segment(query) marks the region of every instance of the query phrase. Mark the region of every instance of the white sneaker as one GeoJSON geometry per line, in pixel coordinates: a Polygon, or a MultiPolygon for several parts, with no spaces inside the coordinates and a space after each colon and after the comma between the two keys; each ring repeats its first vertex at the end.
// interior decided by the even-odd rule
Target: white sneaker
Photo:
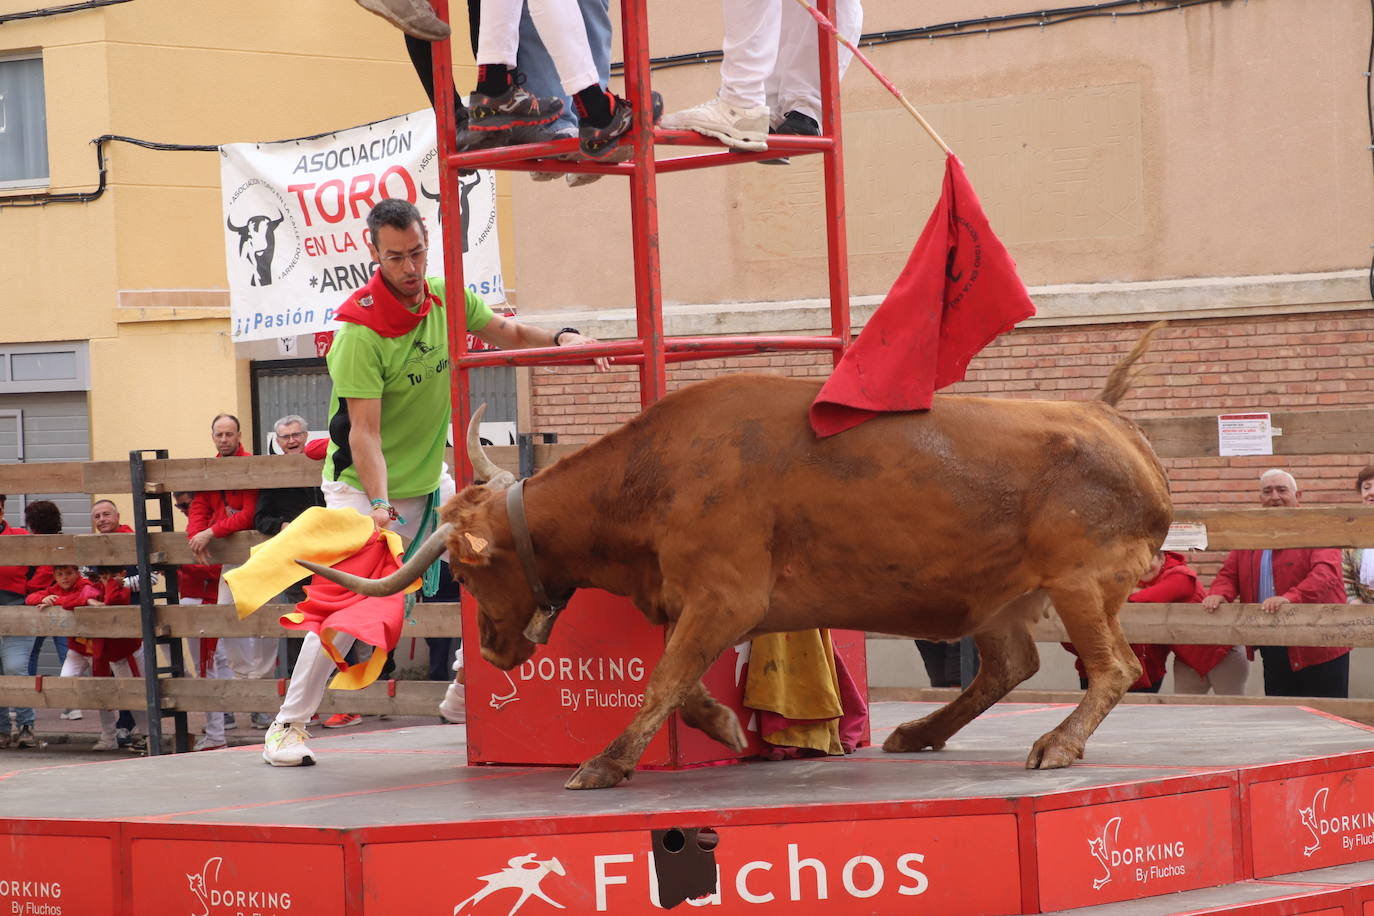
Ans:
{"type": "Polygon", "coordinates": [[[227,741],[223,738],[215,739],[208,735],[202,734],[195,743],[193,747],[193,751],[204,751],[222,749],[227,748],[227,741]]]}
{"type": "Polygon", "coordinates": [[[92,751],[104,751],[119,750],[117,739],[114,735],[102,735],[93,746],[92,751]]]}
{"type": "Polygon", "coordinates": [[[663,128],[673,130],[691,130],[720,140],[732,148],[745,151],[763,151],[767,149],[767,133],[769,125],[768,110],[766,106],[743,109],[734,107],[717,97],[695,107],[665,115],[659,124],[663,128]]]}
{"type": "Polygon", "coordinates": [[[83,716],[81,709],[67,709],[59,717],[66,720],[81,720],[83,716]]]}
{"type": "Polygon", "coordinates": [[[266,762],[274,766],[306,766],[315,764],[314,756],[305,742],[311,737],[301,724],[274,722],[265,735],[263,757],[266,762]]]}
{"type": "Polygon", "coordinates": [[[460,724],[465,723],[465,688],[461,685],[454,683],[449,683],[445,696],[438,708],[440,716],[444,721],[450,724],[460,724]]]}

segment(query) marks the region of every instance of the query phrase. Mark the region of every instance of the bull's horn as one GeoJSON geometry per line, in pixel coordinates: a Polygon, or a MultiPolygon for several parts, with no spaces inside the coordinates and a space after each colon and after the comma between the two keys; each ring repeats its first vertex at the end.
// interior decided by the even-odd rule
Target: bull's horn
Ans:
{"type": "Polygon", "coordinates": [[[548,643],[553,625],[562,609],[537,608],[523,632],[523,636],[530,641],[538,645],[544,645],[548,643]]]}
{"type": "Polygon", "coordinates": [[[298,564],[320,576],[342,586],[359,595],[370,596],[389,596],[400,592],[423,575],[426,568],[445,551],[447,537],[453,526],[447,522],[440,525],[408,560],[398,570],[380,579],[372,579],[345,572],[303,560],[296,560],[298,564]]]}
{"type": "Polygon", "coordinates": [[[479,425],[487,406],[484,402],[477,409],[471,418],[467,432],[467,453],[477,479],[485,480],[488,488],[496,490],[508,488],[515,482],[515,476],[497,465],[487,456],[481,443],[479,432],[479,425]]]}

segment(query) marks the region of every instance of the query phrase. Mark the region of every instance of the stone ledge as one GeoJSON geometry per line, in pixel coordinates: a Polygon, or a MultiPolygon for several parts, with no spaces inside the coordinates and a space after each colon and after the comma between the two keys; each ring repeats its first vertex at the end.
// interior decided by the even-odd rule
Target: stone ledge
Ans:
{"type": "Polygon", "coordinates": [[[114,310],[115,323],[209,319],[229,319],[231,315],[228,290],[198,290],[172,289],[168,290],[120,290],[117,294],[117,304],[114,310]]]}
{"type": "MultiPolygon", "coordinates": [[[[1316,311],[1341,311],[1373,309],[1366,268],[1322,273],[1173,279],[1156,281],[1049,285],[1029,288],[1039,313],[1021,327],[1089,325],[1154,320],[1253,317],[1316,311]]],[[[665,306],[664,315],[666,333],[671,336],[705,336],[762,333],[816,333],[829,326],[829,304],[824,298],[769,302],[743,302],[665,306]]],[[[527,313],[524,319],[544,327],[575,326],[604,341],[635,336],[633,308],[591,312],[527,313]]],[[[851,322],[857,332],[881,302],[881,296],[851,297],[851,322]]]]}

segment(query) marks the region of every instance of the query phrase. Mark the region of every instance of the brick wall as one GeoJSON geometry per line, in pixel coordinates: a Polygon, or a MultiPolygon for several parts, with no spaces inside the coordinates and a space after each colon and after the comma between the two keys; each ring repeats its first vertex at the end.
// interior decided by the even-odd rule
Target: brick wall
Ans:
{"type": "MultiPolygon", "coordinates": [[[[1144,370],[1121,408],[1130,416],[1159,417],[1257,410],[1277,411],[1370,406],[1374,380],[1374,311],[1345,311],[1257,318],[1177,321],[1162,331],[1142,363],[1144,370]]],[[[1137,339],[1146,323],[1026,328],[1002,336],[974,359],[966,380],[948,389],[949,393],[1079,400],[1095,397],[1111,368],[1137,339]]],[[[1172,459],[1165,462],[1177,506],[1257,505],[1258,475],[1269,466],[1284,466],[1296,476],[1305,505],[1354,503],[1353,477],[1374,455],[1172,459]]],[[[562,442],[588,441],[615,428],[638,411],[637,372],[628,369],[599,374],[584,367],[553,367],[536,370],[533,383],[533,415],[536,431],[559,433],[562,442]]],[[[751,371],[824,378],[831,372],[828,356],[821,354],[776,354],[669,365],[670,389],[728,372],[751,371]]],[[[1195,564],[1209,581],[1221,555],[1197,554],[1195,564]]]]}

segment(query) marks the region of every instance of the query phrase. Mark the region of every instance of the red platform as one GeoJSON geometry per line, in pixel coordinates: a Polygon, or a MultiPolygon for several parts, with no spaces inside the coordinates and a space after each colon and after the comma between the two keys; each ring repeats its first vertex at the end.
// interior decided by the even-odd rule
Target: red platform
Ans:
{"type": "MultiPolygon", "coordinates": [[[[623,730],[638,709],[650,673],[664,653],[665,627],[650,624],[630,600],[596,589],[579,589],[555,626],[548,644],[540,647],[534,658],[506,673],[483,661],[476,639],[464,642],[468,719],[467,750],[469,762],[483,764],[576,765],[602,751],[623,730]]],[[[726,650],[701,679],[715,698],[735,711],[751,742],[741,756],[687,725],[674,713],[648,746],[639,764],[645,769],[675,769],[736,760],[757,755],[763,746],[743,702],[749,643],[726,650]]],[[[862,632],[833,630],[831,642],[857,685],[867,684],[865,637],[862,632]]],[[[463,631],[477,633],[476,602],[464,593],[463,631]]]]}
{"type": "MultiPolygon", "coordinates": [[[[1088,906],[1084,913],[1374,914],[1374,737],[1367,728],[1306,710],[1263,707],[1119,707],[1098,730],[1082,764],[1060,771],[1025,771],[1022,763],[1032,740],[1064,717],[1065,707],[1003,704],[972,724],[944,752],[891,756],[871,747],[850,757],[641,773],[619,789],[574,793],[561,788],[566,769],[466,766],[462,726],[436,726],[316,739],[318,767],[272,770],[253,749],[65,766],[0,775],[5,842],[0,842],[0,913],[311,916],[417,914],[649,913],[661,879],[697,854],[654,853],[652,830],[713,828],[719,897],[680,905],[716,913],[1036,913],[1088,906]]],[[[874,706],[876,741],[899,722],[930,711],[930,704],[879,703],[874,706]]]]}

